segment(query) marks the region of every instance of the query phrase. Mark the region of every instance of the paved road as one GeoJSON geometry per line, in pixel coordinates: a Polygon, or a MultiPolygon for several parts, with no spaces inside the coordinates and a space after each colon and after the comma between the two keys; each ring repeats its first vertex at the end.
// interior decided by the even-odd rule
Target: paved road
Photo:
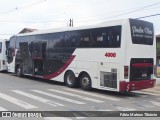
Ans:
{"type": "MultiPolygon", "coordinates": [[[[12,74],[0,73],[0,111],[160,111],[160,85],[154,88],[141,91],[132,92],[128,93],[119,93],[106,91],[96,90],[95,89],[90,92],[84,91],[78,88],[73,89],[67,87],[62,83],[55,82],[51,81],[34,78],[20,78],[12,74]]],[[[75,118],[76,119],[87,119],[82,117],[75,118]]],[[[52,119],[50,118],[46,118],[47,120],[52,119]]],[[[72,118],[64,118],[67,119],[74,119],[72,118]]]]}

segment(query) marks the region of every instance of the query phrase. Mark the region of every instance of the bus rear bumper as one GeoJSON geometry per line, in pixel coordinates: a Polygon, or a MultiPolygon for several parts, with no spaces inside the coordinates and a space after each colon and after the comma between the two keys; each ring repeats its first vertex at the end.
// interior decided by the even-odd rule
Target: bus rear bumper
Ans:
{"type": "Polygon", "coordinates": [[[119,85],[119,92],[123,92],[132,91],[145,89],[154,87],[155,85],[156,80],[154,79],[150,80],[148,80],[136,81],[127,82],[125,81],[121,81],[119,85]]]}

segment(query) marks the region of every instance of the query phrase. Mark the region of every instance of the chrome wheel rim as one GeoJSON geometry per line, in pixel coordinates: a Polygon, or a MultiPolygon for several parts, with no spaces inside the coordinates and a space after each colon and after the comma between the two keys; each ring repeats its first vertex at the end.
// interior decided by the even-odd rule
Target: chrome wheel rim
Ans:
{"type": "Polygon", "coordinates": [[[82,82],[83,86],[87,86],[90,82],[88,77],[84,77],[82,80],[82,82]]]}
{"type": "Polygon", "coordinates": [[[19,67],[17,70],[17,75],[20,76],[21,70],[19,67]]]}
{"type": "Polygon", "coordinates": [[[71,85],[72,83],[73,85],[74,77],[73,75],[72,75],[68,75],[67,78],[67,83],[71,85]]]}

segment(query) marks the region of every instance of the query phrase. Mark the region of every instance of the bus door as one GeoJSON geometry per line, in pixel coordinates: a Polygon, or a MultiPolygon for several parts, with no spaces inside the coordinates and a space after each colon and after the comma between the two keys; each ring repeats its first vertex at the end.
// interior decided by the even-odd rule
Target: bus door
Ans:
{"type": "Polygon", "coordinates": [[[30,63],[29,59],[29,55],[28,42],[21,42],[19,43],[20,51],[20,56],[22,61],[21,66],[23,68],[22,71],[23,73],[27,73],[28,75],[29,71],[29,63],[30,65],[29,61],[30,63]]]}
{"type": "Polygon", "coordinates": [[[33,63],[33,73],[34,75],[38,75],[42,76],[44,73],[44,61],[46,49],[46,42],[40,41],[36,42],[32,42],[31,45],[32,43],[31,47],[32,45],[32,50],[31,54],[33,63]]]}

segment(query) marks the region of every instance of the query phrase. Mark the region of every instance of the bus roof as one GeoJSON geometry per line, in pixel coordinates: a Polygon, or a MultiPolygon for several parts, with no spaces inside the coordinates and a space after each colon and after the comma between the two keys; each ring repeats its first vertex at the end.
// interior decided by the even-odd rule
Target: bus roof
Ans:
{"type": "Polygon", "coordinates": [[[123,23],[121,22],[129,21],[129,18],[125,18],[125,19],[116,20],[108,21],[93,25],[86,26],[74,27],[69,27],[57,28],[46,30],[38,30],[33,32],[20,34],[14,35],[15,36],[24,36],[35,35],[42,34],[53,33],[62,32],[69,31],[80,30],[94,28],[100,27],[111,26],[120,25],[123,23]]]}

